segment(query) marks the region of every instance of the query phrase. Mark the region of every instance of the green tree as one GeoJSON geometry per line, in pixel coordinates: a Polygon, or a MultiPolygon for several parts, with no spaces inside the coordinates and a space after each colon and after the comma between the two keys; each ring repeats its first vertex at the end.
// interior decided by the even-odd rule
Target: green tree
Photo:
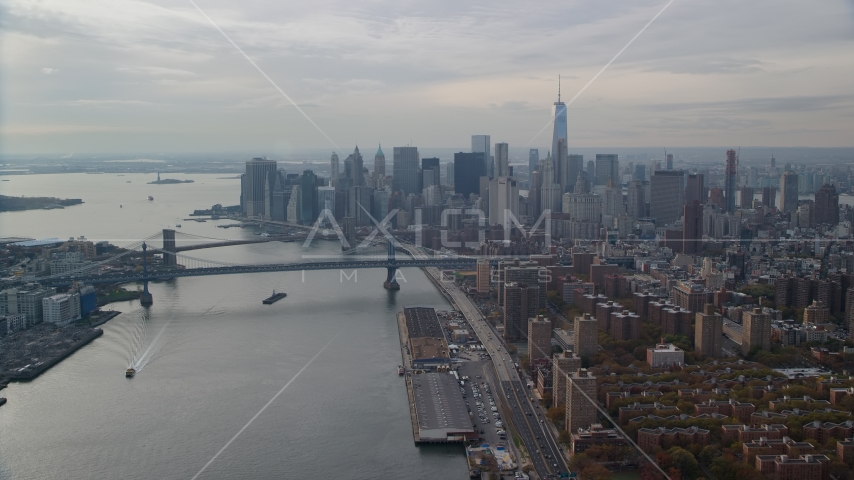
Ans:
{"type": "Polygon", "coordinates": [[[670,454],[672,466],[680,470],[682,474],[692,479],[696,479],[702,473],[699,464],[693,454],[679,447],[673,447],[667,452],[670,454]]]}

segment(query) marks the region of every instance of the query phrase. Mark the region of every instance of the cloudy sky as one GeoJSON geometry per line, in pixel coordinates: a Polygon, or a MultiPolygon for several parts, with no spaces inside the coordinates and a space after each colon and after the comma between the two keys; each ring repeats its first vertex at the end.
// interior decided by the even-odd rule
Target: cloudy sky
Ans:
{"type": "MultiPolygon", "coordinates": [[[[471,134],[487,133],[513,147],[550,146],[550,129],[534,138],[549,120],[560,74],[564,100],[570,99],[667,4],[667,0],[526,2],[392,1],[342,1],[284,2],[193,0],[317,125],[317,129],[187,0],[0,0],[0,151],[6,153],[259,151],[280,154],[311,148],[349,151],[354,143],[466,148],[471,134]]],[[[795,1],[767,0],[675,0],[569,108],[569,146],[689,146],[696,145],[853,146],[854,124],[854,2],[849,0],[795,1]]]]}

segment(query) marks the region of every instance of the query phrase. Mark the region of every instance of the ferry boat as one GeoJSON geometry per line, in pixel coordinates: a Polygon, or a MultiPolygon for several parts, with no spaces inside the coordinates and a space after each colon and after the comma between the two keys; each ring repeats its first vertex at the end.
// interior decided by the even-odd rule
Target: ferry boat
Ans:
{"type": "Polygon", "coordinates": [[[405,370],[403,366],[401,365],[399,365],[398,368],[398,375],[402,375],[401,376],[405,374],[405,370]]]}
{"type": "Polygon", "coordinates": [[[137,371],[133,368],[128,368],[126,371],[126,376],[127,378],[131,378],[135,376],[136,372],[137,371]]]}

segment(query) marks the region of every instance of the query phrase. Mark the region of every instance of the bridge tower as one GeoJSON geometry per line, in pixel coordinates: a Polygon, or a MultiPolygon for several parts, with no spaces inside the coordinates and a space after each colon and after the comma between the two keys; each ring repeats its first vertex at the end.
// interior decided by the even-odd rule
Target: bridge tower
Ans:
{"type": "MultiPolygon", "coordinates": [[[[397,269],[395,266],[387,267],[387,279],[382,286],[388,290],[400,290],[400,286],[396,279],[396,273],[397,269]]],[[[395,258],[395,248],[393,239],[388,239],[388,260],[394,264],[395,258]]]]}
{"type": "Polygon", "coordinates": [[[164,252],[169,252],[172,254],[163,253],[163,266],[175,266],[177,262],[175,254],[176,252],[176,242],[175,237],[176,231],[173,229],[162,229],[163,248],[164,252]]]}
{"type": "Polygon", "coordinates": [[[145,306],[151,306],[153,303],[153,298],[152,294],[148,291],[147,268],[147,246],[144,241],[142,245],[143,257],[143,275],[145,279],[144,282],[144,288],[142,293],[140,297],[140,305],[145,306]]]}

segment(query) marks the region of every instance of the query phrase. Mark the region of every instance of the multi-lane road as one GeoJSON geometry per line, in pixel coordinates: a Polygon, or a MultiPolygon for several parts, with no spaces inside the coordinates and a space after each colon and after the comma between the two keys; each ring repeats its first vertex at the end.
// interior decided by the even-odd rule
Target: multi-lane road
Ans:
{"type": "MultiPolygon", "coordinates": [[[[425,269],[429,275],[433,276],[452,299],[484,345],[493,363],[494,371],[498,378],[495,379],[496,393],[501,393],[503,402],[511,416],[512,425],[525,445],[537,474],[542,478],[555,477],[561,473],[569,472],[565,456],[549,428],[544,423],[546,419],[541,409],[533,404],[528,390],[523,384],[515,368],[515,364],[497,334],[493,332],[480,311],[467,295],[458,288],[454,282],[443,279],[438,269],[431,267],[425,269]]],[[[414,247],[406,245],[407,250],[416,258],[428,257],[414,247]]]]}

